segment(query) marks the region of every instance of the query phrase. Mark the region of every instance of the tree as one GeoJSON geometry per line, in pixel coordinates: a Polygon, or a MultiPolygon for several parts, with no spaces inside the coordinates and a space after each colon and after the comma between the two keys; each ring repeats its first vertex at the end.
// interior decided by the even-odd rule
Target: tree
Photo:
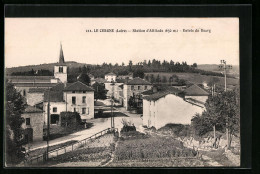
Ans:
{"type": "Polygon", "coordinates": [[[155,81],[154,74],[150,74],[150,82],[153,84],[155,81]]]}
{"type": "Polygon", "coordinates": [[[90,83],[90,77],[85,73],[83,73],[79,75],[78,81],[79,81],[87,85],[91,84],[90,83]]]}
{"type": "Polygon", "coordinates": [[[133,64],[131,60],[130,59],[129,63],[128,67],[129,65],[129,71],[132,71],[132,66],[133,64]]]}
{"type": "Polygon", "coordinates": [[[144,71],[141,69],[139,68],[135,70],[133,74],[133,77],[139,77],[143,79],[144,77],[144,71]]]}
{"type": "Polygon", "coordinates": [[[24,157],[23,153],[22,152],[22,146],[23,142],[22,140],[23,130],[21,126],[25,119],[21,117],[21,115],[24,111],[26,104],[24,101],[24,99],[19,92],[17,92],[13,85],[10,83],[6,82],[5,111],[5,115],[6,121],[5,125],[6,131],[6,162],[11,164],[20,162],[24,157]]]}
{"type": "Polygon", "coordinates": [[[156,82],[159,84],[161,81],[160,75],[158,74],[156,78],[156,82]]]}
{"type": "Polygon", "coordinates": [[[106,99],[107,90],[106,90],[104,85],[101,84],[96,82],[96,84],[95,82],[92,86],[94,89],[94,99],[97,101],[99,99],[103,100],[106,99]]]}
{"type": "Polygon", "coordinates": [[[195,68],[197,68],[197,63],[193,63],[192,67],[195,68]]]}
{"type": "Polygon", "coordinates": [[[162,81],[163,83],[167,83],[167,79],[166,76],[163,76],[162,81]]]}

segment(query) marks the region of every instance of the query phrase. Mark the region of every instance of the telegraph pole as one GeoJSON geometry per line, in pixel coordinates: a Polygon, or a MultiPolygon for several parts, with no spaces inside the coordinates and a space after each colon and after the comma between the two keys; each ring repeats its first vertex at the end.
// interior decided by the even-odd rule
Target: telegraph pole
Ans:
{"type": "MultiPolygon", "coordinates": [[[[227,68],[230,69],[232,69],[232,67],[233,66],[229,65],[227,67],[226,62],[225,60],[221,60],[221,66],[220,64],[219,68],[224,70],[224,74],[225,82],[225,92],[227,91],[227,87],[226,86],[227,86],[227,82],[226,73],[227,68]]],[[[226,122],[226,130],[227,144],[227,149],[229,149],[229,144],[230,146],[229,141],[229,136],[228,121],[228,117],[227,115],[226,122]]]]}
{"type": "Polygon", "coordinates": [[[48,89],[48,98],[47,113],[47,145],[46,158],[48,159],[49,146],[49,142],[50,128],[50,89],[48,89]]]}

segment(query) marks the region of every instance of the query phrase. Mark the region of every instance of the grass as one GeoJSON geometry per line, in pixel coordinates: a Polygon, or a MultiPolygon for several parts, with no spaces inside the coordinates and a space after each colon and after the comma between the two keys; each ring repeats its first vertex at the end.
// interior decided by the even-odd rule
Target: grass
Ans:
{"type": "MultiPolygon", "coordinates": [[[[166,76],[167,79],[174,74],[178,76],[180,78],[178,79],[183,79],[192,83],[198,84],[202,84],[204,82],[210,82],[213,76],[201,75],[202,74],[192,73],[166,73],[156,72],[158,73],[152,72],[154,73],[144,73],[147,74],[154,74],[155,78],[159,74],[160,77],[166,76]]],[[[227,86],[234,86],[239,84],[239,79],[231,78],[227,78],[227,86]]],[[[224,77],[218,77],[214,76],[214,77],[219,79],[218,85],[219,83],[222,86],[224,86],[224,77]]]]}

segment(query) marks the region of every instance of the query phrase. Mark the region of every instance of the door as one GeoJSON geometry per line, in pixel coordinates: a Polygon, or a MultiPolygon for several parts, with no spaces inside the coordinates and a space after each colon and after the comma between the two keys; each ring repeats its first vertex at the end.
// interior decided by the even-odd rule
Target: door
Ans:
{"type": "Polygon", "coordinates": [[[58,124],[59,122],[59,115],[57,114],[51,114],[51,124],[58,124]]]}

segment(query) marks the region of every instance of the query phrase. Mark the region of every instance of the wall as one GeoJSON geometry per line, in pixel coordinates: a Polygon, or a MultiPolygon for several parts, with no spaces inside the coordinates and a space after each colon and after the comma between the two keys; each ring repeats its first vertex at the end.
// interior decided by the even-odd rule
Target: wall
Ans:
{"type": "Polygon", "coordinates": [[[35,106],[34,105],[39,103],[43,101],[44,99],[44,93],[27,93],[27,104],[31,106],[35,106]]]}
{"type": "Polygon", "coordinates": [[[108,90],[107,94],[106,95],[110,97],[111,97],[114,90],[114,86],[116,85],[110,85],[113,83],[105,83],[105,89],[108,90]]]}
{"type": "MultiPolygon", "coordinates": [[[[60,114],[60,112],[62,112],[66,111],[66,106],[65,102],[50,102],[50,115],[53,114],[60,114]],[[53,112],[53,108],[55,107],[57,108],[57,112],[53,112]]],[[[43,105],[44,114],[43,112],[44,116],[44,121],[46,125],[47,123],[47,117],[48,119],[47,114],[48,114],[47,111],[47,106],[48,102],[44,102],[43,105]]]]}
{"type": "Polygon", "coordinates": [[[67,81],[67,66],[62,66],[63,68],[63,73],[59,73],[59,66],[55,66],[54,69],[55,74],[54,72],[55,79],[56,78],[61,79],[59,80],[63,83],[66,83],[67,81]]]}
{"type": "Polygon", "coordinates": [[[143,125],[147,125],[149,127],[153,126],[157,129],[158,129],[164,126],[168,123],[185,124],[190,124],[191,122],[192,117],[197,113],[202,113],[204,109],[195,105],[189,104],[191,103],[186,102],[181,98],[172,94],[168,94],[168,95],[156,101],[156,102],[144,100],[143,117],[143,125]],[[150,103],[150,108],[146,106],[150,103]],[[149,121],[150,119],[151,125],[148,125],[149,121]]]}
{"type": "Polygon", "coordinates": [[[116,79],[116,75],[105,75],[105,79],[109,82],[110,82],[114,81],[115,83],[116,79]]]}
{"type": "Polygon", "coordinates": [[[64,92],[64,98],[66,102],[67,100],[67,111],[69,111],[73,112],[74,110],[75,107],[76,109],[76,111],[81,115],[81,119],[90,119],[94,118],[94,91],[88,91],[85,93],[80,92],[80,93],[76,91],[76,93],[68,92],[64,92]],[[75,96],[76,98],[76,104],[72,104],[72,96],[75,96]],[[82,103],[82,97],[85,96],[86,96],[86,103],[82,103]],[[82,114],[82,108],[86,108],[86,114],[82,114]],[[89,109],[89,113],[87,113],[88,111],[89,109]]]}
{"type": "Polygon", "coordinates": [[[124,95],[124,106],[126,109],[127,110],[129,109],[128,102],[128,101],[131,95],[132,97],[134,93],[135,94],[140,94],[145,91],[152,89],[152,85],[124,85],[123,93],[124,95]],[[131,86],[134,86],[134,88],[132,91],[131,86]],[[140,86],[140,89],[138,89],[138,86],[140,86]],[[145,89],[145,86],[147,86],[147,89],[145,89]]]}
{"type": "Polygon", "coordinates": [[[28,126],[25,122],[22,124],[22,128],[26,129],[27,128],[32,128],[33,130],[33,139],[34,143],[36,141],[42,141],[43,139],[43,132],[44,118],[43,113],[25,113],[21,115],[23,116],[21,117],[26,118],[30,118],[30,123],[32,124],[28,126]]]}

